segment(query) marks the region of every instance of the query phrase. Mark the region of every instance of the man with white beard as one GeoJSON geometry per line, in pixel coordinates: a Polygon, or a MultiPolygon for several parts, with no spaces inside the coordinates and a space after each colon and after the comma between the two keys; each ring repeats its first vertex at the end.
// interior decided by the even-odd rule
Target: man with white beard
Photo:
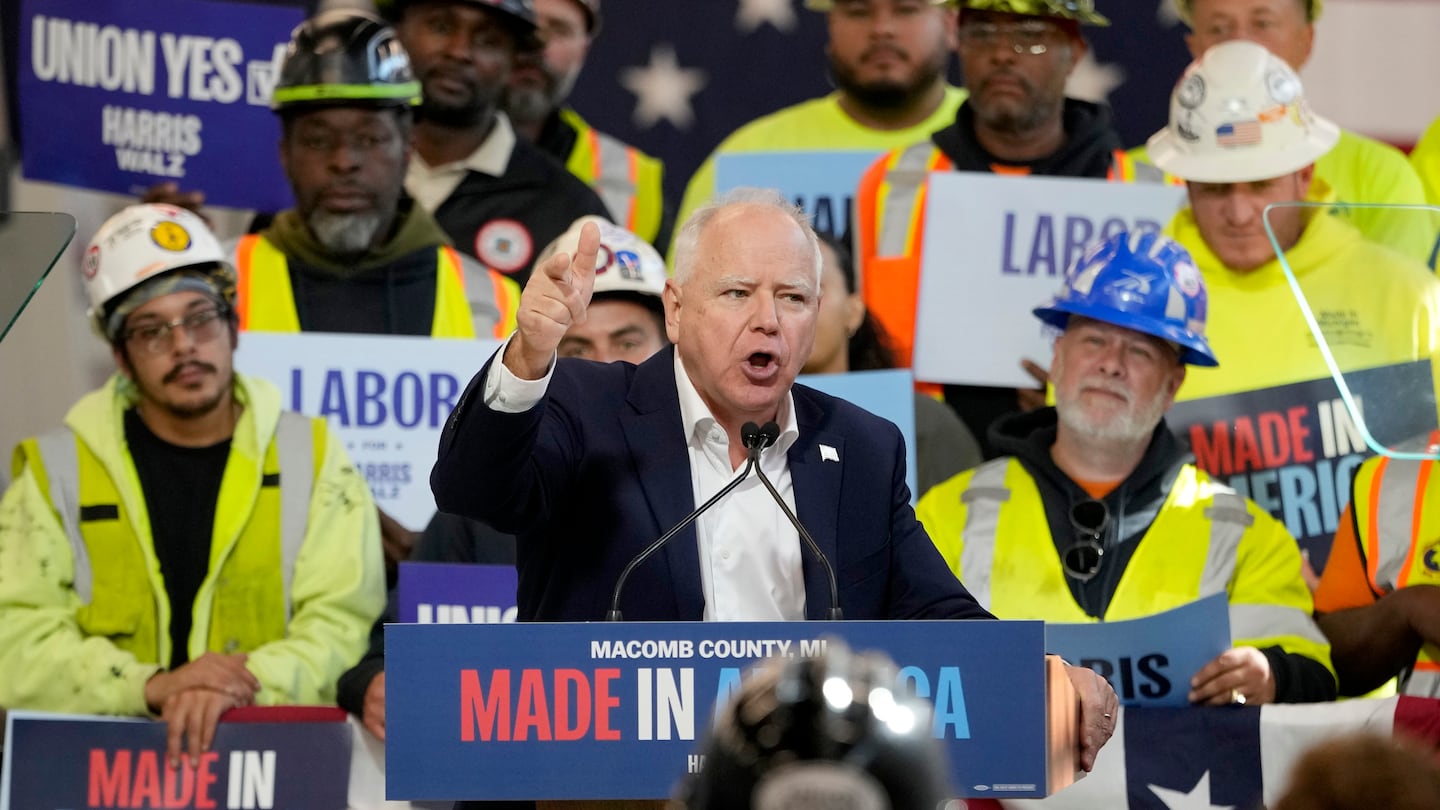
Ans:
{"type": "Polygon", "coordinates": [[[1312,598],[1301,575],[1300,549],[1284,527],[1257,506],[1197,468],[1188,449],[1170,433],[1163,419],[1190,366],[1218,366],[1204,334],[1207,305],[1206,287],[1188,252],[1172,239],[1153,233],[1120,233],[1092,247],[1070,271],[1056,299],[1033,313],[1059,333],[1050,370],[1055,406],[1004,418],[991,427],[991,442],[1007,454],[933,487],[919,502],[917,514],[949,565],[975,597],[998,618],[1072,622],[1117,621],[1155,614],[1219,592],[1228,594],[1233,645],[1195,673],[1182,673],[1190,702],[1197,704],[1310,702],[1334,699],[1337,690],[1328,644],[1312,620],[1312,598]]]}
{"type": "Polygon", "coordinates": [[[501,338],[511,331],[519,297],[518,285],[455,250],[431,214],[404,195],[403,181],[411,153],[412,107],[420,102],[421,86],[394,31],[372,15],[341,10],[320,13],[294,30],[271,103],[281,122],[280,159],[291,186],[297,207],[279,214],[266,229],[239,239],[232,260],[238,272],[238,328],[247,331],[305,331],[501,338]]]}

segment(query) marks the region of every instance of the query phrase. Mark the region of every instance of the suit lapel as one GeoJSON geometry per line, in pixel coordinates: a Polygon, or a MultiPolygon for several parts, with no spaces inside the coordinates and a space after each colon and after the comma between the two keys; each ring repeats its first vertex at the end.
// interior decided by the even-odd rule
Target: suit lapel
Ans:
{"type": "MultiPolygon", "coordinates": [[[[787,454],[794,490],[797,516],[832,566],[837,566],[838,532],[844,452],[844,437],[818,429],[823,417],[821,409],[805,395],[804,389],[797,387],[793,389],[799,435],[787,454]],[[822,459],[822,445],[826,459],[833,457],[839,461],[822,459]]],[[[807,619],[823,619],[830,605],[829,582],[824,570],[801,539],[802,569],[805,583],[807,619]]]]}
{"type": "MultiPolygon", "coordinates": [[[[621,424],[647,500],[658,528],[655,538],[645,538],[646,545],[685,518],[694,507],[692,477],[675,385],[673,352],[673,348],[660,352],[637,368],[629,396],[630,409],[622,416],[621,424]]],[[[700,575],[695,528],[693,523],[670,540],[658,555],[642,565],[667,565],[675,602],[675,616],[681,620],[701,620],[704,613],[704,598],[700,575]]]]}

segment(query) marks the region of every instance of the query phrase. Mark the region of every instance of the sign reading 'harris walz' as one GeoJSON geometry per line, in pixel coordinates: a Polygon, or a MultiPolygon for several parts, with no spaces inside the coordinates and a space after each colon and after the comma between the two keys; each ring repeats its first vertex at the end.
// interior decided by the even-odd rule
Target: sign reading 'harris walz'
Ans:
{"type": "Polygon", "coordinates": [[[842,637],[853,650],[884,650],[901,667],[896,687],[929,699],[935,705],[932,733],[944,742],[956,793],[967,796],[1037,797],[1047,794],[1046,685],[1043,624],[1036,622],[830,622],[387,625],[387,792],[390,799],[631,799],[667,797],[678,779],[703,767],[700,751],[715,708],[737,690],[750,663],[768,656],[794,657],[820,653],[829,637],[842,637]]]}
{"type": "Polygon", "coordinates": [[[18,28],[20,51],[18,78],[24,175],[29,178],[131,195],[163,181],[206,192],[209,204],[274,211],[289,207],[290,194],[273,147],[280,130],[268,104],[289,33],[304,17],[300,8],[207,0],[24,0],[18,28]],[[241,156],[247,156],[243,177],[234,171],[241,156]]]}

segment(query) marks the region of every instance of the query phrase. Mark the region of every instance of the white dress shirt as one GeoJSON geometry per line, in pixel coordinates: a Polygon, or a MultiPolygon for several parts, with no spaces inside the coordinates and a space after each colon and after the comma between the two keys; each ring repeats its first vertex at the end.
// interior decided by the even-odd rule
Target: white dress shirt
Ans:
{"type": "MultiPolygon", "coordinates": [[[[754,473],[695,522],[706,620],[803,620],[806,605],[800,536],[754,473]]],[[[731,467],[727,435],[699,395],[684,368],[677,351],[674,359],[676,384],[690,465],[696,507],[730,482],[740,471],[731,467]]],[[[528,382],[513,375],[500,360],[506,348],[501,346],[481,389],[485,405],[499,412],[520,413],[534,406],[543,397],[554,369],[554,360],[544,378],[528,382]]],[[[786,454],[798,437],[792,394],[787,393],[779,410],[780,437],[761,455],[761,466],[792,512],[795,508],[793,485],[786,454]]]]}

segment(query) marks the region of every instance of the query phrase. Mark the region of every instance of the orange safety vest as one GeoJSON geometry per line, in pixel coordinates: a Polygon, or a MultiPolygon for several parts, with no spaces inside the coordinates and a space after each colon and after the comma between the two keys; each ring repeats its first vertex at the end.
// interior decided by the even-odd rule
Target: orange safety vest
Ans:
{"type": "MultiPolygon", "coordinates": [[[[919,142],[903,149],[895,149],[872,164],[862,177],[855,202],[857,225],[855,243],[856,260],[862,281],[861,289],[867,309],[882,325],[903,368],[912,364],[924,228],[928,173],[954,170],[953,162],[930,142],[919,142]]],[[[1110,182],[1179,182],[1148,165],[1139,163],[1122,150],[1117,150],[1106,178],[1110,182]]]]}

